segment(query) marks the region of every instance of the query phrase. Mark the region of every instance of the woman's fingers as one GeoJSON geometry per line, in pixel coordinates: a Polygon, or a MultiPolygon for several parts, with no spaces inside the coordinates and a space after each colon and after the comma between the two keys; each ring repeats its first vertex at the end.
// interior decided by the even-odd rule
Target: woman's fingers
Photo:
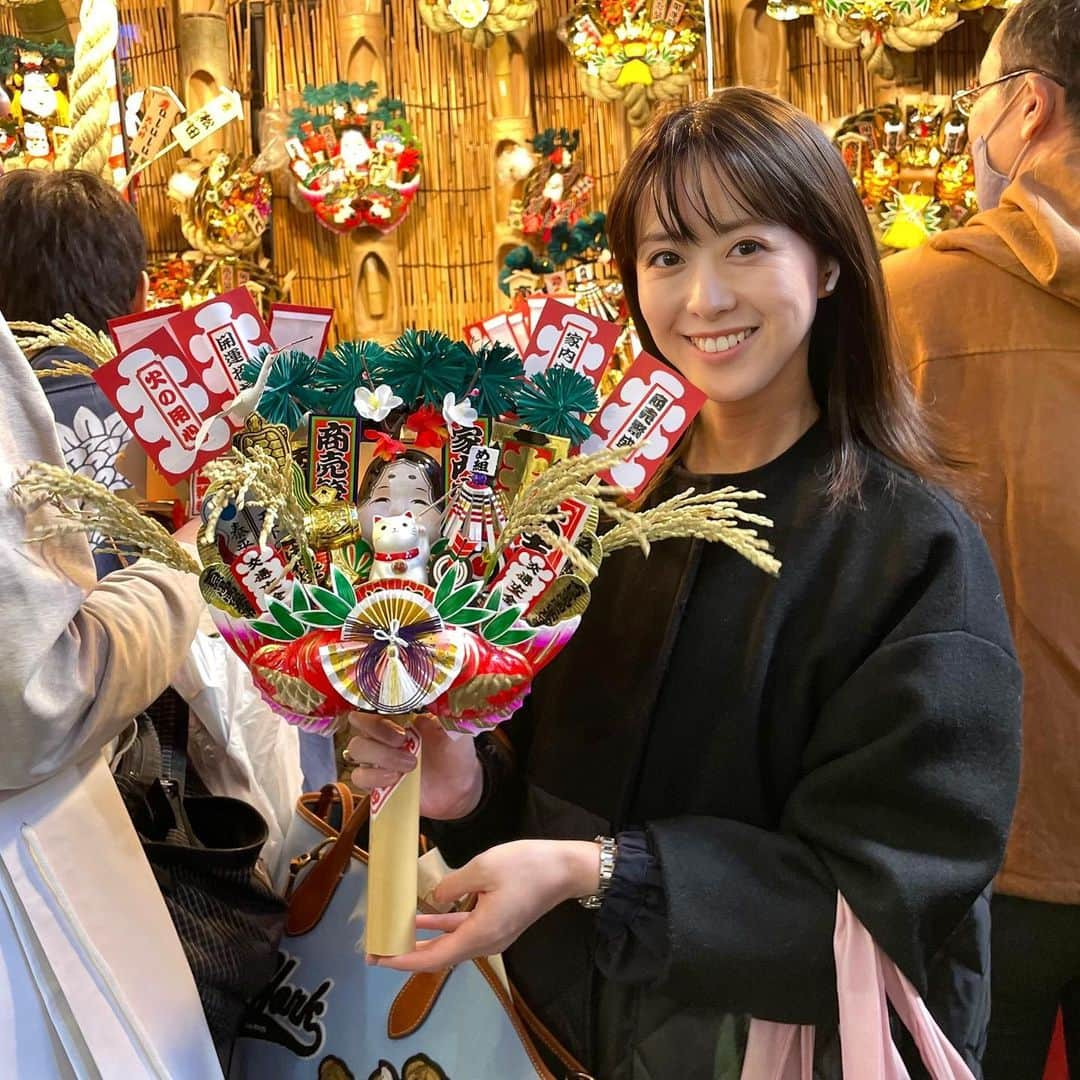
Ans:
{"type": "Polygon", "coordinates": [[[396,748],[401,747],[405,741],[405,731],[399,724],[389,717],[373,713],[355,711],[349,714],[349,725],[357,735],[396,748]]]}
{"type": "Polygon", "coordinates": [[[469,913],[454,927],[437,938],[418,942],[414,952],[392,957],[369,957],[369,962],[381,967],[404,971],[435,971],[455,966],[464,960],[497,952],[498,948],[484,942],[482,924],[478,923],[475,913],[469,913]]]}
{"type": "Polygon", "coordinates": [[[353,769],[350,775],[350,782],[357,791],[368,792],[376,788],[383,788],[391,786],[400,778],[402,772],[393,772],[385,769],[363,766],[353,769]]]}
{"type": "Polygon", "coordinates": [[[469,912],[454,912],[442,914],[418,914],[416,918],[416,926],[418,930],[435,930],[445,932],[453,931],[469,917],[469,912]]]}
{"type": "Polygon", "coordinates": [[[400,775],[411,771],[416,767],[417,759],[413,754],[363,736],[354,736],[349,742],[343,752],[343,760],[348,764],[360,768],[372,768],[384,770],[400,775]]]}

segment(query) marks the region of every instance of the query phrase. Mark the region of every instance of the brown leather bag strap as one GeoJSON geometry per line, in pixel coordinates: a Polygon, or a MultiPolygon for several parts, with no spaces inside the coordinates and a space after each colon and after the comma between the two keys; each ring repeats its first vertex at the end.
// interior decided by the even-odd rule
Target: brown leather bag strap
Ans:
{"type": "Polygon", "coordinates": [[[313,811],[315,815],[324,821],[328,820],[329,811],[336,801],[342,804],[342,822],[347,821],[351,816],[355,808],[355,800],[351,790],[343,781],[325,785],[321,790],[318,801],[313,811]]]}
{"type": "MultiPolygon", "coordinates": [[[[316,926],[326,910],[341,879],[349,867],[357,835],[369,817],[369,802],[365,799],[357,805],[345,821],[338,837],[295,887],[290,898],[285,930],[286,935],[295,936],[308,932],[316,926]]],[[[352,804],[351,793],[347,804],[343,799],[343,807],[352,804]]]]}
{"type": "Polygon", "coordinates": [[[423,1024],[437,1000],[451,973],[451,968],[432,972],[420,972],[412,974],[403,985],[391,1005],[387,1022],[387,1034],[392,1039],[399,1039],[411,1035],[423,1024]]]}

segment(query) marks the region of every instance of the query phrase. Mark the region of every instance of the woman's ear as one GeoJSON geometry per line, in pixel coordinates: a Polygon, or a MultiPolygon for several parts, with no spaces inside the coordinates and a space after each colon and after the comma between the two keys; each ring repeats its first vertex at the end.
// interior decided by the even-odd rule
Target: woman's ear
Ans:
{"type": "Polygon", "coordinates": [[[131,303],[130,314],[138,314],[147,310],[147,304],[149,288],[149,279],[147,271],[143,270],[140,274],[139,280],[136,291],[131,303]]]}
{"type": "Polygon", "coordinates": [[[840,268],[839,261],[834,257],[829,256],[825,261],[824,268],[825,271],[818,295],[819,299],[827,297],[833,293],[839,280],[840,272],[840,268]]]}

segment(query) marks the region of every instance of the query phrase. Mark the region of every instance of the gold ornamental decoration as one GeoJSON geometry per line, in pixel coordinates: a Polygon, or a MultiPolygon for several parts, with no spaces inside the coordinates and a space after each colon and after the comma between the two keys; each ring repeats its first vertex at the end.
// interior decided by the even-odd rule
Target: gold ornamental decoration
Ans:
{"type": "Polygon", "coordinates": [[[477,48],[489,48],[497,37],[522,29],[533,19],[539,5],[539,0],[418,0],[419,13],[426,25],[435,33],[444,34],[460,32],[465,41],[477,48]]]}
{"type": "Polygon", "coordinates": [[[623,102],[631,127],[644,127],[656,106],[683,96],[691,83],[693,63],[705,31],[701,0],[580,0],[560,24],[559,35],[577,64],[580,84],[585,94],[604,102],[623,102]]]}
{"type": "Polygon", "coordinates": [[[934,45],[959,22],[961,13],[986,7],[1005,8],[1010,0],[795,0],[768,0],[767,14],[783,22],[806,16],[813,16],[816,35],[829,47],[841,49],[859,49],[869,71],[887,79],[894,77],[894,66],[888,51],[908,53],[934,45]]]}

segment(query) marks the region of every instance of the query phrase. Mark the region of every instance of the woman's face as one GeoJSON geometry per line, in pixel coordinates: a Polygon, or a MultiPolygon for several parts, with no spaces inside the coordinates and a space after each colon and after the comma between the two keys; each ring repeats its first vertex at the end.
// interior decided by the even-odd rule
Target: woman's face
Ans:
{"type": "Polygon", "coordinates": [[[681,194],[680,210],[696,239],[683,242],[670,237],[662,225],[651,198],[644,199],[639,218],[636,267],[639,301],[646,325],[663,356],[715,403],[742,403],[783,387],[810,386],[807,365],[810,332],[823,287],[824,265],[816,252],[803,238],[786,226],[751,219],[727,197],[722,182],[708,170],[704,170],[700,186],[720,229],[714,229],[681,194]]]}

